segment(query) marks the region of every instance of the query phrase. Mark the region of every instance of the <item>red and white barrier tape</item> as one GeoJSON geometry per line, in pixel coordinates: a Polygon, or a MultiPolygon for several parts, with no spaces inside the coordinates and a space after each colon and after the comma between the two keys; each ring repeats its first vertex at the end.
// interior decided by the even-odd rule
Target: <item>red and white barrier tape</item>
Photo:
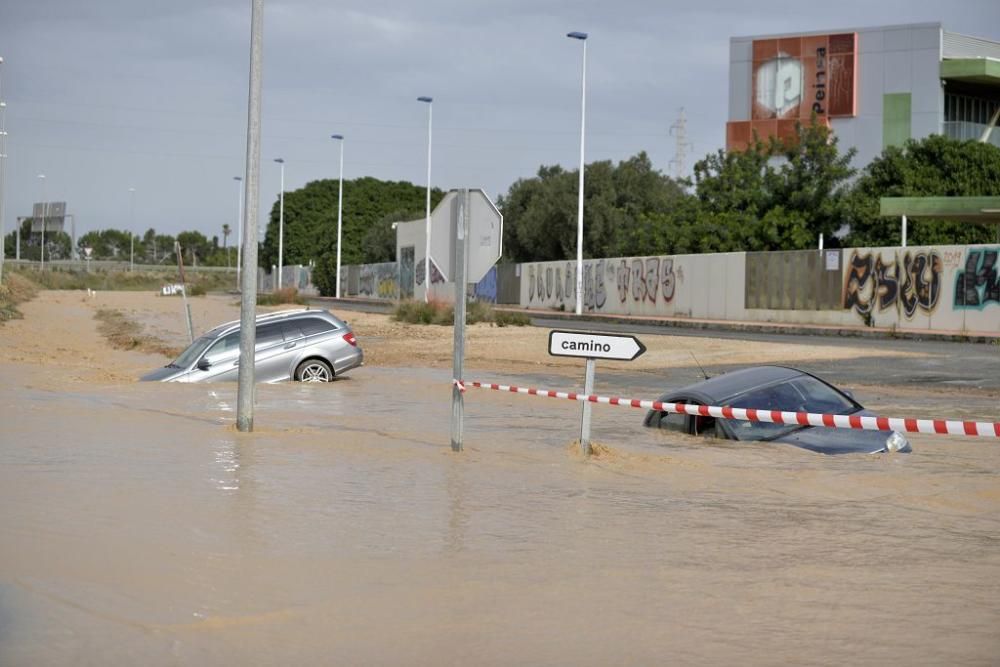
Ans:
{"type": "Polygon", "coordinates": [[[657,401],[598,396],[473,381],[465,381],[464,387],[488,389],[535,396],[564,399],[644,409],[731,419],[817,426],[846,429],[877,430],[892,430],[911,433],[942,434],[1000,438],[1000,423],[950,420],[938,420],[850,415],[839,415],[799,412],[792,412],[685,404],[665,403],[657,401]]]}

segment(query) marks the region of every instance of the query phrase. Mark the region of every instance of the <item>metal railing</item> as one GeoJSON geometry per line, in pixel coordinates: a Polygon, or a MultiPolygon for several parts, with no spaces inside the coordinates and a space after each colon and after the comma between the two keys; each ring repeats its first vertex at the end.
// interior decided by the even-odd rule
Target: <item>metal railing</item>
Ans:
{"type": "MultiPolygon", "coordinates": [[[[944,135],[950,138],[961,140],[974,140],[978,141],[982,136],[987,127],[987,124],[962,121],[948,121],[943,123],[943,127],[944,135]]],[[[1000,127],[994,127],[987,142],[995,146],[1000,147],[1000,127]]]]}

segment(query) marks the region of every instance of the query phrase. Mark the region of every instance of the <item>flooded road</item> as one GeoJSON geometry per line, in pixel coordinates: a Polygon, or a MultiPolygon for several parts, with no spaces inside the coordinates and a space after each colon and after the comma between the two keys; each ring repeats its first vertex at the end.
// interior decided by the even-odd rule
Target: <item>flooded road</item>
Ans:
{"type": "MultiPolygon", "coordinates": [[[[235,432],[236,384],[64,383],[49,369],[8,362],[0,393],[0,665],[621,664],[996,664],[1000,651],[1000,445],[995,441],[914,435],[911,456],[821,456],[786,446],[713,443],[642,430],[640,410],[594,406],[595,457],[585,462],[575,450],[580,408],[576,403],[471,390],[466,396],[466,451],[449,451],[450,373],[439,369],[366,367],[328,386],[267,385],[259,386],[255,433],[235,432]]],[[[919,395],[887,392],[859,399],[911,415],[940,401],[931,390],[919,395]]],[[[629,374],[599,373],[598,391],[626,395],[644,389],[629,374]]],[[[995,416],[996,396],[978,394],[954,406],[995,416]]],[[[538,373],[532,380],[562,390],[574,382],[538,373]]],[[[519,380],[516,376],[492,374],[487,380],[519,380]]]]}

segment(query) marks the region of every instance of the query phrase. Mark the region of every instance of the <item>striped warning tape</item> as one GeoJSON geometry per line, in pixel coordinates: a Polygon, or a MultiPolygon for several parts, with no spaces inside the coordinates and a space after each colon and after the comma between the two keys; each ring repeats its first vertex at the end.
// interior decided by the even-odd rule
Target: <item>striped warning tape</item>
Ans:
{"type": "Polygon", "coordinates": [[[657,401],[590,395],[472,381],[456,382],[463,390],[470,387],[552,398],[556,398],[644,409],[731,419],[817,426],[843,429],[888,430],[911,433],[942,434],[1000,438],[1000,422],[983,422],[882,417],[878,416],[842,415],[767,410],[670,403],[657,401]]]}

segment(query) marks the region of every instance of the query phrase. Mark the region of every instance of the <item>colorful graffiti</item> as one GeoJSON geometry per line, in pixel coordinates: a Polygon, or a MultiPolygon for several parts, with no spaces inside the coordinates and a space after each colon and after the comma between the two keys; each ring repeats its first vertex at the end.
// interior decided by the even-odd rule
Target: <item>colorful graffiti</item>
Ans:
{"type": "Polygon", "coordinates": [[[487,273],[473,288],[473,296],[476,301],[491,303],[497,303],[497,297],[498,282],[497,277],[497,269],[494,265],[487,273]]]}
{"type": "Polygon", "coordinates": [[[398,298],[398,289],[399,283],[396,262],[390,263],[368,264],[360,266],[359,288],[358,295],[370,298],[394,300],[398,298]]]}
{"type": "Polygon", "coordinates": [[[628,259],[620,260],[616,276],[619,299],[623,304],[630,298],[635,302],[647,301],[656,305],[658,293],[662,286],[662,297],[664,302],[668,303],[673,302],[676,280],[673,269],[673,258],[650,257],[632,259],[630,267],[628,259]]]}
{"type": "Polygon", "coordinates": [[[964,270],[957,272],[954,296],[954,308],[969,308],[982,309],[991,304],[1000,304],[1000,268],[997,263],[1000,249],[992,248],[990,249],[969,249],[966,258],[964,270]]]}
{"type": "Polygon", "coordinates": [[[935,250],[921,251],[895,251],[889,252],[886,259],[881,252],[863,254],[854,250],[848,263],[844,289],[843,305],[844,309],[852,309],[867,323],[876,312],[895,309],[909,319],[919,311],[928,314],[934,312],[939,300],[944,262],[935,250]]]}
{"type": "MultiPolygon", "coordinates": [[[[415,266],[415,285],[423,285],[425,276],[425,266],[426,262],[421,259],[415,266]]],[[[431,283],[435,284],[446,283],[444,277],[437,266],[432,259],[430,263],[431,267],[431,283]]]]}
{"type": "MultiPolygon", "coordinates": [[[[583,306],[589,310],[602,310],[607,303],[609,286],[613,285],[612,294],[616,291],[621,305],[628,302],[656,304],[673,302],[677,282],[674,270],[674,260],[670,257],[649,257],[614,260],[586,260],[583,267],[583,306]]],[[[568,261],[563,265],[539,265],[531,264],[527,266],[528,293],[529,304],[539,302],[554,302],[555,306],[569,307],[575,303],[576,262],[568,261]]]]}

